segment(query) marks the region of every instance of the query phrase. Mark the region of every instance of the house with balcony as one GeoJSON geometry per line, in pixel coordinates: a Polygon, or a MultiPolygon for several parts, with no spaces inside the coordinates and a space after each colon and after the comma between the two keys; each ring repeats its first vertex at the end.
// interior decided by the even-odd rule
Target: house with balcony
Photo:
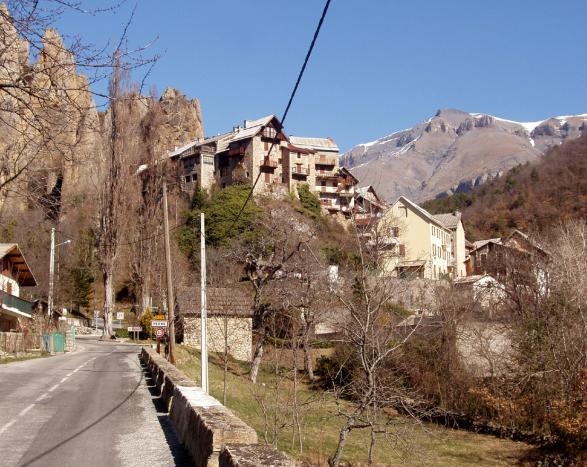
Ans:
{"type": "Polygon", "coordinates": [[[221,188],[239,183],[253,183],[260,177],[255,189],[256,194],[283,188],[282,151],[289,143],[287,136],[283,133],[281,124],[274,114],[257,120],[245,120],[243,126],[234,126],[232,131],[215,137],[199,139],[189,143],[169,153],[169,158],[177,163],[180,178],[182,182],[182,189],[191,194],[197,187],[208,190],[215,184],[221,188]]]}
{"type": "Polygon", "coordinates": [[[386,202],[379,197],[373,186],[368,186],[355,188],[354,212],[353,216],[355,224],[360,234],[364,237],[370,237],[373,229],[389,207],[386,202]]]}
{"type": "Polygon", "coordinates": [[[20,291],[21,287],[33,287],[37,285],[36,280],[25,259],[17,243],[0,243],[0,259],[2,267],[0,274],[0,332],[20,331],[22,328],[21,322],[32,319],[32,303],[20,298],[20,291]]]}
{"type": "Polygon", "coordinates": [[[372,240],[372,244],[383,249],[382,272],[396,277],[417,277],[436,280],[446,277],[454,277],[455,272],[452,233],[441,221],[427,211],[408,199],[402,196],[386,211],[376,227],[377,240],[372,240]]]}
{"type": "Polygon", "coordinates": [[[348,170],[339,167],[339,149],[334,139],[289,136],[285,133],[279,120],[273,114],[256,120],[245,120],[242,127],[238,125],[230,132],[212,137],[195,140],[169,153],[169,158],[176,163],[183,191],[191,195],[197,187],[208,190],[214,185],[221,188],[243,182],[253,184],[257,181],[254,194],[275,194],[297,193],[297,185],[307,184],[318,197],[325,212],[335,214],[340,213],[349,219],[354,209],[355,191],[358,181],[348,170]]]}

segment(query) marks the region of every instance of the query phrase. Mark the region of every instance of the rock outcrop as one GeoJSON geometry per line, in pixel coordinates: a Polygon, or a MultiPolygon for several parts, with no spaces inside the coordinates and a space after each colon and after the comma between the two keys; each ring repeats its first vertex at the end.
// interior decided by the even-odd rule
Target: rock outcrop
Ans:
{"type": "MultiPolygon", "coordinates": [[[[20,36],[4,6],[0,6],[0,122],[0,191],[4,198],[11,193],[17,195],[7,201],[10,212],[15,208],[23,209],[38,202],[44,209],[46,215],[53,218],[62,217],[76,211],[88,201],[96,201],[104,163],[104,153],[110,140],[109,114],[98,112],[87,78],[77,71],[76,58],[68,49],[56,29],[47,29],[37,47],[41,47],[33,64],[30,60],[28,42],[20,36]],[[9,182],[9,186],[3,188],[3,182],[9,182]]],[[[160,98],[135,96],[127,101],[126,109],[133,131],[125,133],[128,139],[135,138],[139,144],[152,146],[146,151],[163,156],[167,151],[203,135],[200,105],[196,99],[190,100],[176,90],[168,88],[160,98]]],[[[127,161],[137,165],[139,160],[127,161]]]]}

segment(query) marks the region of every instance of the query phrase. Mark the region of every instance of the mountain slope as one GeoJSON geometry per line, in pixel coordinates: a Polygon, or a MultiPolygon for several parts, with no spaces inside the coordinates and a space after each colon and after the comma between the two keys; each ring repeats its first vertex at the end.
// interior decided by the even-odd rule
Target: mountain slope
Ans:
{"type": "Polygon", "coordinates": [[[453,109],[438,110],[434,117],[409,129],[397,132],[373,142],[357,146],[342,156],[341,164],[351,169],[363,184],[372,184],[384,198],[392,201],[402,194],[417,202],[444,194],[467,191],[519,164],[536,160],[549,148],[580,135],[587,127],[587,115],[551,118],[540,122],[525,123],[515,122],[484,114],[472,114],[453,109]]]}
{"type": "Polygon", "coordinates": [[[528,232],[543,233],[562,222],[578,219],[587,219],[587,131],[583,136],[551,149],[535,163],[513,168],[503,176],[489,182],[467,194],[458,194],[447,198],[431,200],[423,204],[424,208],[433,213],[461,209],[467,237],[471,240],[504,236],[514,228],[528,232]]]}

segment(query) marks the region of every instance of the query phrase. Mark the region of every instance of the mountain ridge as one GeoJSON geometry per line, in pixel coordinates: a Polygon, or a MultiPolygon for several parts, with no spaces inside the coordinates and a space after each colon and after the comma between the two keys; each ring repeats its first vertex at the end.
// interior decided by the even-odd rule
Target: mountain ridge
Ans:
{"type": "Polygon", "coordinates": [[[394,132],[375,141],[359,144],[341,156],[341,164],[348,168],[365,184],[373,185],[384,198],[392,201],[402,194],[417,201],[469,190],[519,164],[536,160],[550,148],[581,135],[587,127],[587,114],[559,116],[532,122],[519,122],[483,113],[470,113],[455,109],[441,109],[433,116],[411,128],[394,132]]]}

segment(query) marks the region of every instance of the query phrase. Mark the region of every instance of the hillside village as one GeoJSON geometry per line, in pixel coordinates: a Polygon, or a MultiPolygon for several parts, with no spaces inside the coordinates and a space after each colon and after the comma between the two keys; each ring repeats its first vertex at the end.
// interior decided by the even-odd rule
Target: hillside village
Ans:
{"type": "Polygon", "coordinates": [[[0,363],[58,354],[85,356],[68,375],[8,420],[0,419],[0,436],[12,435],[13,426],[85,366],[123,380],[137,368],[135,344],[142,347],[138,384],[128,395],[104,398],[122,402],[104,416],[140,406],[134,395],[147,384],[167,418],[159,423],[189,434],[177,443],[199,451],[197,466],[220,461],[236,442],[247,455],[267,455],[266,459],[249,465],[294,465],[289,456],[306,465],[379,465],[395,450],[411,455],[402,426],[431,423],[526,443],[508,461],[540,460],[545,465],[583,465],[587,455],[587,223],[587,114],[543,121],[528,131],[515,122],[448,109],[410,130],[398,132],[342,155],[336,140],[323,135],[293,136],[274,114],[242,122],[223,133],[205,136],[200,102],[169,88],[158,97],[144,97],[136,84],[122,82],[124,67],[114,59],[107,108],[98,111],[87,77],[77,73],[75,57],[54,29],[33,32],[38,53],[32,55],[3,4],[0,14],[0,156],[0,363]],[[499,174],[479,155],[462,180],[449,180],[468,154],[480,154],[479,134],[486,139],[482,149],[499,160],[499,174]],[[222,386],[223,403],[210,396],[205,375],[209,355],[222,386]],[[358,176],[371,169],[375,166],[382,190],[358,176]],[[124,362],[117,370],[107,370],[102,356],[124,362]],[[202,371],[198,384],[193,374],[197,358],[202,371]],[[453,196],[422,201],[434,192],[453,196]],[[400,187],[406,188],[396,199],[385,198],[400,187]],[[398,164],[403,156],[411,162],[402,169],[398,164]]]}

